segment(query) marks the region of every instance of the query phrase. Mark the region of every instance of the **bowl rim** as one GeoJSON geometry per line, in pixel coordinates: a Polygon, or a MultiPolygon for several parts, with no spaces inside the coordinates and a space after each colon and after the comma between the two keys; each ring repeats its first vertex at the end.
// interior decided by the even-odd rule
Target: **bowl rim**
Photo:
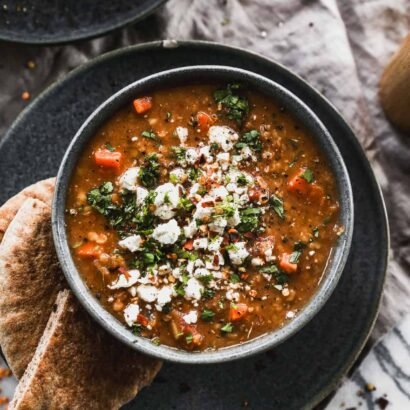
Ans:
{"type": "Polygon", "coordinates": [[[324,305],[337,285],[347,260],[353,235],[354,210],[352,189],[349,176],[341,154],[329,132],[313,111],[303,101],[281,85],[261,75],[246,70],[228,66],[216,65],[198,65],[181,67],[162,71],[140,79],[120,89],[96,108],[87,118],[77,132],[66,151],[58,172],[52,207],[52,231],[57,254],[64,274],[71,289],[84,307],[107,331],[127,345],[143,353],[168,361],[191,364],[214,363],[230,361],[250,356],[277,346],[303,328],[319,311],[324,305]],[[304,127],[308,129],[329,162],[335,176],[338,187],[341,207],[340,217],[345,230],[332,252],[330,263],[326,267],[318,288],[308,302],[294,318],[279,329],[267,333],[245,342],[220,349],[191,352],[163,345],[156,346],[148,339],[133,335],[129,329],[104,308],[89,289],[79,273],[71,256],[66,234],[65,213],[66,196],[72,173],[82,149],[93,136],[98,128],[120,108],[135,95],[145,93],[147,89],[169,87],[171,82],[190,83],[201,77],[219,80],[228,76],[250,84],[280,103],[291,107],[292,115],[304,121],[304,127]]]}

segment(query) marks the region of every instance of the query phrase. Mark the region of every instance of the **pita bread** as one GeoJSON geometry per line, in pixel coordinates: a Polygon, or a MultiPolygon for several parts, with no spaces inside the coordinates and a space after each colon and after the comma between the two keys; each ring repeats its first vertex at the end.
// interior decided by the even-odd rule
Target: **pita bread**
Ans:
{"type": "Polygon", "coordinates": [[[66,284],[55,253],[51,230],[51,207],[38,199],[26,199],[7,229],[0,247],[0,344],[9,365],[16,377],[20,378],[31,359],[44,330],[57,294],[66,284]]]}
{"type": "Polygon", "coordinates": [[[151,383],[161,366],[159,361],[140,354],[122,344],[97,325],[79,304],[70,291],[63,291],[58,294],[55,311],[51,315],[46,328],[34,356],[16,390],[14,398],[8,410],[84,410],[102,410],[117,409],[135,397],[139,390],[151,383]]]}
{"type": "Polygon", "coordinates": [[[39,182],[38,182],[22,190],[22,191],[11,198],[0,207],[0,242],[1,242],[5,232],[15,215],[26,199],[31,198],[39,199],[40,200],[47,204],[51,203],[54,190],[55,178],[50,178],[39,182]]]}

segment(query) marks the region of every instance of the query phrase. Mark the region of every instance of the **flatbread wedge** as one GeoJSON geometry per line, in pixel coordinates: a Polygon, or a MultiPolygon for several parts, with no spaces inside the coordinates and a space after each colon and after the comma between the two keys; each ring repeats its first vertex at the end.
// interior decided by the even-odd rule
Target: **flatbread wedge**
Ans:
{"type": "Polygon", "coordinates": [[[1,242],[7,228],[18,211],[26,199],[31,198],[38,199],[48,204],[51,203],[54,190],[55,177],[40,181],[32,185],[27,187],[4,203],[0,208],[0,242],[1,242]]]}
{"type": "Polygon", "coordinates": [[[26,199],[9,226],[0,247],[0,345],[11,369],[17,378],[21,377],[32,357],[46,325],[56,297],[59,291],[66,287],[65,280],[60,268],[53,244],[51,228],[51,207],[39,199],[26,199]]]}
{"type": "Polygon", "coordinates": [[[70,291],[61,291],[57,298],[55,310],[51,315],[33,358],[28,367],[16,390],[14,398],[8,410],[75,410],[85,409],[89,410],[116,409],[135,397],[139,390],[151,383],[161,366],[161,362],[138,353],[122,344],[97,325],[79,304],[70,291]]]}

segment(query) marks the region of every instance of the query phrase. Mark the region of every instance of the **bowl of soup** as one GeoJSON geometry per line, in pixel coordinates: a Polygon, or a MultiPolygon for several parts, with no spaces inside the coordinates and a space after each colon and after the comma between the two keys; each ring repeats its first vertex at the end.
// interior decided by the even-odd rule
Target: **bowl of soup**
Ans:
{"type": "Polygon", "coordinates": [[[231,67],[196,66],[175,69],[159,73],[135,82],[116,93],[93,112],[77,133],[67,151],[59,170],[53,207],[53,234],[61,266],[73,291],[90,314],[108,331],[133,348],[162,359],[187,363],[211,363],[237,359],[274,347],[299,330],[319,311],[334,290],[347,259],[353,230],[353,200],[348,174],[342,158],[331,136],[312,109],[282,86],[257,74],[231,67]]]}

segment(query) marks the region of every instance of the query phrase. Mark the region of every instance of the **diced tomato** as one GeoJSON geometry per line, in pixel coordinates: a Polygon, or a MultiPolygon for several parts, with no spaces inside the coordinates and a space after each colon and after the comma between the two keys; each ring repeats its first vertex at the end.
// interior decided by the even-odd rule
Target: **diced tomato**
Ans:
{"type": "Polygon", "coordinates": [[[309,193],[310,189],[310,184],[303,178],[299,174],[294,177],[288,182],[288,191],[292,192],[297,194],[306,195],[309,193]]]}
{"type": "Polygon", "coordinates": [[[138,314],[137,318],[137,322],[143,326],[146,327],[148,325],[149,321],[147,317],[146,316],[142,314],[138,314]]]}
{"type": "Polygon", "coordinates": [[[229,320],[232,321],[236,321],[241,319],[247,314],[248,310],[248,306],[244,303],[238,303],[231,305],[231,306],[229,314],[229,320]]]}
{"type": "Polygon", "coordinates": [[[197,113],[197,117],[198,125],[201,131],[207,131],[213,123],[214,121],[210,115],[204,112],[201,111],[197,113]]]}
{"type": "Polygon", "coordinates": [[[152,108],[152,98],[150,97],[143,97],[141,98],[136,99],[133,101],[133,105],[135,110],[138,114],[142,114],[148,111],[152,108]]]}
{"type": "Polygon", "coordinates": [[[291,263],[290,260],[291,254],[285,253],[284,252],[281,256],[279,265],[281,269],[287,273],[294,273],[297,271],[298,265],[294,263],[291,263]]]}
{"type": "Polygon", "coordinates": [[[249,191],[249,200],[252,202],[257,202],[259,199],[261,195],[261,190],[257,189],[252,189],[250,190],[249,191]]]}
{"type": "Polygon", "coordinates": [[[188,239],[183,246],[184,249],[187,250],[192,250],[193,248],[193,243],[194,243],[193,239],[188,239]]]}
{"type": "Polygon", "coordinates": [[[91,242],[87,242],[79,247],[80,248],[77,248],[76,252],[79,256],[89,258],[95,258],[99,257],[102,252],[102,250],[100,246],[95,244],[91,242]]]}
{"type": "Polygon", "coordinates": [[[106,168],[111,168],[116,169],[120,168],[121,164],[122,154],[119,152],[111,152],[110,150],[106,149],[100,149],[96,151],[94,155],[95,159],[95,163],[100,166],[106,168]]]}

